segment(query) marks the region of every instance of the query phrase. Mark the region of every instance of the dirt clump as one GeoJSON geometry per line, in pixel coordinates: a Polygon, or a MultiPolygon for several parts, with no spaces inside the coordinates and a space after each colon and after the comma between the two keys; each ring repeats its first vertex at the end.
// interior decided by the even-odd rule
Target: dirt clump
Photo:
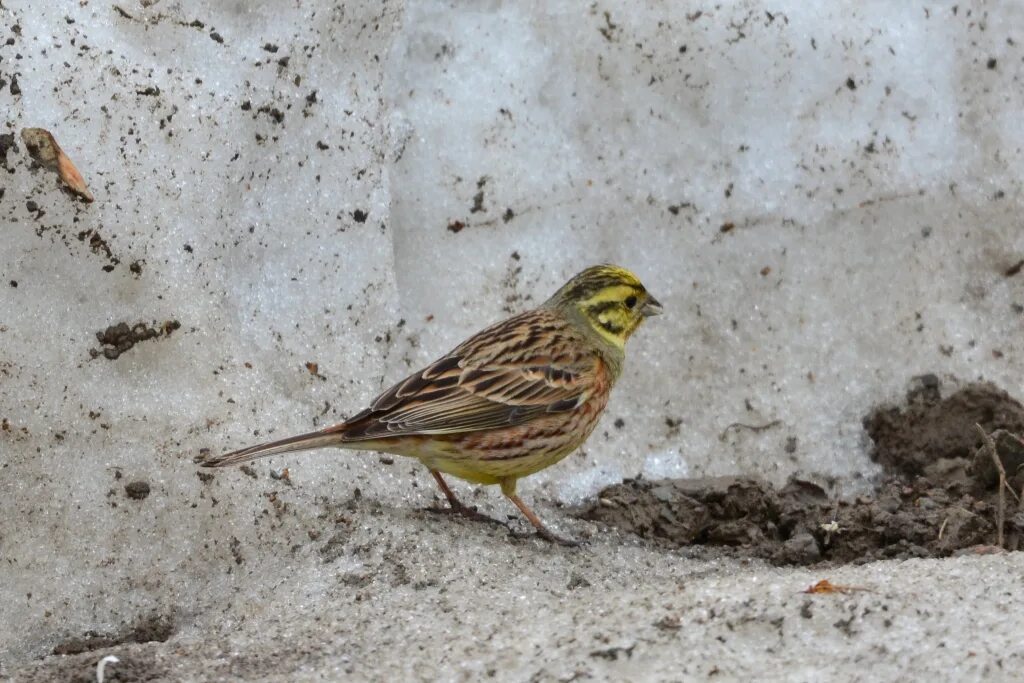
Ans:
{"type": "MultiPolygon", "coordinates": [[[[973,425],[978,424],[991,434],[1010,487],[1019,492],[1024,484],[1024,442],[1011,432],[1024,433],[1024,406],[992,384],[969,384],[943,399],[938,380],[928,375],[911,389],[905,406],[876,408],[863,420],[874,443],[872,456],[886,471],[873,494],[843,501],[813,481],[792,478],[782,489],[750,477],[650,480],[632,479],[603,489],[595,500],[577,512],[580,517],[605,523],[670,546],[720,546],[740,555],[763,558],[775,564],[858,563],[888,558],[943,557],[994,544],[997,537],[998,469],[973,425]]],[[[1024,510],[1013,495],[1006,495],[1005,549],[1016,550],[1024,540],[1024,510]]]]}
{"type": "Polygon", "coordinates": [[[143,500],[148,497],[151,491],[150,485],[145,481],[134,481],[125,485],[125,492],[128,497],[135,500],[143,500]]]}
{"type": "Polygon", "coordinates": [[[182,325],[176,320],[170,320],[158,325],[148,325],[144,323],[138,323],[131,327],[125,322],[116,324],[96,333],[97,340],[103,345],[103,349],[90,349],[90,355],[93,359],[102,356],[110,360],[116,359],[139,342],[164,336],[169,336],[182,325]]]}
{"type": "Polygon", "coordinates": [[[7,162],[7,156],[9,151],[13,149],[16,153],[19,150],[13,133],[7,133],[5,134],[0,134],[0,163],[5,169],[9,169],[7,162]]]}

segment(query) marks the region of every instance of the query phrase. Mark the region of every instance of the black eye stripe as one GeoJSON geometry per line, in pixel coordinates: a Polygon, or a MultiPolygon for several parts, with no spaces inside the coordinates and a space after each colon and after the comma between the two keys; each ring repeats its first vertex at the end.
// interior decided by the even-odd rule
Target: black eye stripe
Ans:
{"type": "Polygon", "coordinates": [[[605,312],[614,309],[619,303],[612,301],[604,301],[588,308],[590,314],[596,317],[605,312]]]}

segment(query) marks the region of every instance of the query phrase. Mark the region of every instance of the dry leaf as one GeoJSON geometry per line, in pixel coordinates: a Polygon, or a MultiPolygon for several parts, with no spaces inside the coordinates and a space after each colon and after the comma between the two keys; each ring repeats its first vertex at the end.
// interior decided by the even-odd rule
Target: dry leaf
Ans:
{"type": "Polygon", "coordinates": [[[81,174],[75,166],[63,151],[49,131],[41,128],[26,128],[21,131],[21,136],[32,158],[43,167],[56,172],[64,184],[73,192],[88,202],[94,201],[94,197],[89,191],[81,174]]]}
{"type": "Polygon", "coordinates": [[[859,591],[867,591],[871,590],[863,587],[850,586],[833,584],[824,578],[801,592],[809,594],[836,594],[834,593],[844,594],[859,591]]]}

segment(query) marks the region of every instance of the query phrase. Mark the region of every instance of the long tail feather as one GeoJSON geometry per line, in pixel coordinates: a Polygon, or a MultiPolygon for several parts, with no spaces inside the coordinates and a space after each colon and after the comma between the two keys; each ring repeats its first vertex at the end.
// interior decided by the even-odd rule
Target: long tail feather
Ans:
{"type": "Polygon", "coordinates": [[[325,430],[303,434],[257,445],[218,456],[200,456],[195,459],[196,463],[204,467],[223,467],[235,465],[276,454],[342,445],[343,440],[342,433],[336,426],[325,430]]]}

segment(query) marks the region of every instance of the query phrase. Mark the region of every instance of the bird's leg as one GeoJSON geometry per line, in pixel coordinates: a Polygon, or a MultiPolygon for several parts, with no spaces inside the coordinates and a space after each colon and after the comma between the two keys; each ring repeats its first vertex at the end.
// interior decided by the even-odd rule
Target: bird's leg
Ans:
{"type": "Polygon", "coordinates": [[[438,470],[430,469],[431,474],[447,499],[451,508],[454,510],[459,510],[464,509],[464,507],[447,484],[438,470]]]}
{"type": "Polygon", "coordinates": [[[539,536],[550,542],[565,546],[578,546],[580,542],[562,537],[549,530],[540,519],[525,503],[515,492],[516,484],[515,480],[510,480],[506,479],[501,482],[502,491],[519,509],[535,528],[539,536]]]}
{"type": "Polygon", "coordinates": [[[482,521],[490,523],[498,524],[507,528],[507,525],[477,511],[475,507],[470,507],[463,504],[459,501],[438,470],[430,469],[430,472],[447,499],[450,507],[446,509],[430,508],[431,511],[438,512],[448,512],[478,521],[482,521]]]}

